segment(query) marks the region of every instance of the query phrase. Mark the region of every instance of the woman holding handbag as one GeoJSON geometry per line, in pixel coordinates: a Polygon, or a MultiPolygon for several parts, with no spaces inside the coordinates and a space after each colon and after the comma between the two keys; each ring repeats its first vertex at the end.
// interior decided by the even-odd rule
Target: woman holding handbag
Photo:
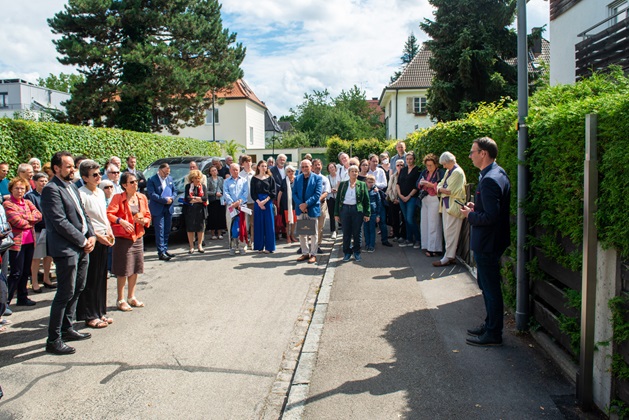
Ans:
{"type": "Polygon", "coordinates": [[[117,308],[123,312],[131,311],[133,307],[145,307],[143,303],[136,298],[135,293],[138,275],[143,273],[144,263],[144,252],[143,237],[145,233],[145,228],[149,227],[151,222],[151,216],[148,206],[148,201],[145,195],[138,192],[138,182],[134,173],[124,172],[121,177],[120,184],[123,189],[122,193],[114,195],[107,209],[107,216],[112,228],[115,238],[115,243],[113,247],[112,272],[117,278],[117,308]],[[124,287],[128,280],[128,299],[124,299],[124,287]]]}
{"type": "Polygon", "coordinates": [[[31,201],[23,199],[30,186],[29,182],[21,178],[15,178],[9,182],[10,199],[3,202],[7,219],[12,228],[14,245],[10,248],[9,257],[11,270],[8,280],[8,295],[7,304],[9,303],[17,290],[17,306],[32,306],[37,304],[28,298],[27,283],[30,274],[35,242],[35,224],[42,220],[42,215],[31,201]]]}
{"type": "Polygon", "coordinates": [[[358,180],[359,170],[357,165],[351,165],[348,169],[349,180],[340,183],[335,204],[335,215],[336,221],[342,224],[344,261],[349,261],[353,252],[354,257],[356,261],[361,261],[361,241],[360,234],[363,223],[369,221],[371,214],[370,200],[367,185],[363,182],[358,180]]]}
{"type": "Polygon", "coordinates": [[[200,170],[192,170],[188,177],[190,181],[185,187],[183,200],[184,202],[183,211],[183,215],[186,227],[189,245],[189,254],[193,254],[194,250],[194,240],[196,232],[198,247],[198,253],[204,253],[202,246],[205,229],[205,221],[207,217],[208,195],[208,190],[202,183],[203,176],[200,170]]]}
{"type": "Polygon", "coordinates": [[[439,211],[439,199],[437,195],[437,188],[439,183],[443,177],[443,171],[438,168],[438,157],[431,153],[424,157],[423,162],[426,168],[421,174],[418,182],[419,196],[422,201],[420,223],[420,233],[422,246],[425,250],[425,255],[429,257],[434,257],[439,255],[443,250],[443,239],[442,220],[439,211]]]}

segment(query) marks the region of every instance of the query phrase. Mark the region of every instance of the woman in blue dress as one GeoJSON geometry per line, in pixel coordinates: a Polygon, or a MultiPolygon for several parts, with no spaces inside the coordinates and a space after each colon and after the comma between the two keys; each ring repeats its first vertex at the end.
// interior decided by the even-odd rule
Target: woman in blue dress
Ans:
{"type": "Polygon", "coordinates": [[[275,198],[275,182],[267,166],[266,161],[260,160],[256,168],[256,174],[252,177],[250,187],[251,196],[254,201],[254,225],[256,228],[254,231],[254,250],[266,253],[273,253],[276,247],[275,240],[275,227],[273,201],[275,198]]]}

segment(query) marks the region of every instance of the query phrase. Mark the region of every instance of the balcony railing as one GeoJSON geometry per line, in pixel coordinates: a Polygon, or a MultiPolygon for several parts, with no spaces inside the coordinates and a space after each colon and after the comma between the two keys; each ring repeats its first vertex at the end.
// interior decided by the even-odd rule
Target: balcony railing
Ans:
{"type": "Polygon", "coordinates": [[[602,26],[614,21],[624,14],[628,14],[626,8],[600,22],[578,35],[585,39],[575,45],[576,66],[576,80],[589,76],[596,71],[606,71],[610,65],[619,65],[625,72],[629,72],[629,18],[626,17],[622,20],[612,25],[605,29],[595,32],[602,26]]]}

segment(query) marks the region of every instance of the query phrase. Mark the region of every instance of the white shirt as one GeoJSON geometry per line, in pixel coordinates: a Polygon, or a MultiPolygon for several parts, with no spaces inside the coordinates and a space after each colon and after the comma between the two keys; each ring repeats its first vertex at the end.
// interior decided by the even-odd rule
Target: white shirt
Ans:
{"type": "Polygon", "coordinates": [[[286,176],[285,167],[279,168],[278,166],[277,169],[280,175],[282,180],[285,179],[286,176]]]}
{"type": "Polygon", "coordinates": [[[254,201],[251,196],[250,189],[250,183],[252,178],[255,174],[255,173],[252,169],[250,172],[246,172],[244,169],[239,172],[239,177],[247,180],[248,188],[249,186],[249,191],[247,201],[248,204],[252,204],[255,202],[254,201]]]}
{"type": "Polygon", "coordinates": [[[105,194],[99,187],[94,191],[90,191],[85,185],[79,189],[80,197],[86,212],[90,218],[95,231],[99,234],[104,235],[108,233],[110,225],[107,216],[105,194]]]}
{"type": "Polygon", "coordinates": [[[321,174],[315,174],[318,175],[322,180],[322,193],[327,193],[326,200],[330,196],[331,192],[331,188],[330,183],[327,177],[321,174]]]}
{"type": "Polygon", "coordinates": [[[355,205],[357,204],[356,195],[356,186],[352,187],[348,185],[348,188],[345,195],[343,204],[348,205],[355,205]]]}
{"type": "Polygon", "coordinates": [[[375,175],[375,183],[377,188],[381,190],[386,189],[387,185],[387,182],[386,175],[383,169],[379,167],[377,167],[375,171],[368,170],[368,174],[375,175]]]}
{"type": "Polygon", "coordinates": [[[347,169],[342,165],[338,164],[340,165],[337,165],[337,175],[342,183],[342,181],[349,181],[349,174],[348,169],[347,169]]]}

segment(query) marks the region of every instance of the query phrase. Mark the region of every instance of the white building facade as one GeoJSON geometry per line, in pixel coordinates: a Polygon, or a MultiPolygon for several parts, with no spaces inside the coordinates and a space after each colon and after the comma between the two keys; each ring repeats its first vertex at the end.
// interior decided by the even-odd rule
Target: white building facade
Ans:
{"type": "Polygon", "coordinates": [[[42,112],[46,110],[53,110],[65,112],[65,107],[61,104],[70,99],[70,94],[52,89],[39,86],[21,79],[4,79],[0,81],[0,117],[12,117],[17,112],[27,111],[42,112]]]}

